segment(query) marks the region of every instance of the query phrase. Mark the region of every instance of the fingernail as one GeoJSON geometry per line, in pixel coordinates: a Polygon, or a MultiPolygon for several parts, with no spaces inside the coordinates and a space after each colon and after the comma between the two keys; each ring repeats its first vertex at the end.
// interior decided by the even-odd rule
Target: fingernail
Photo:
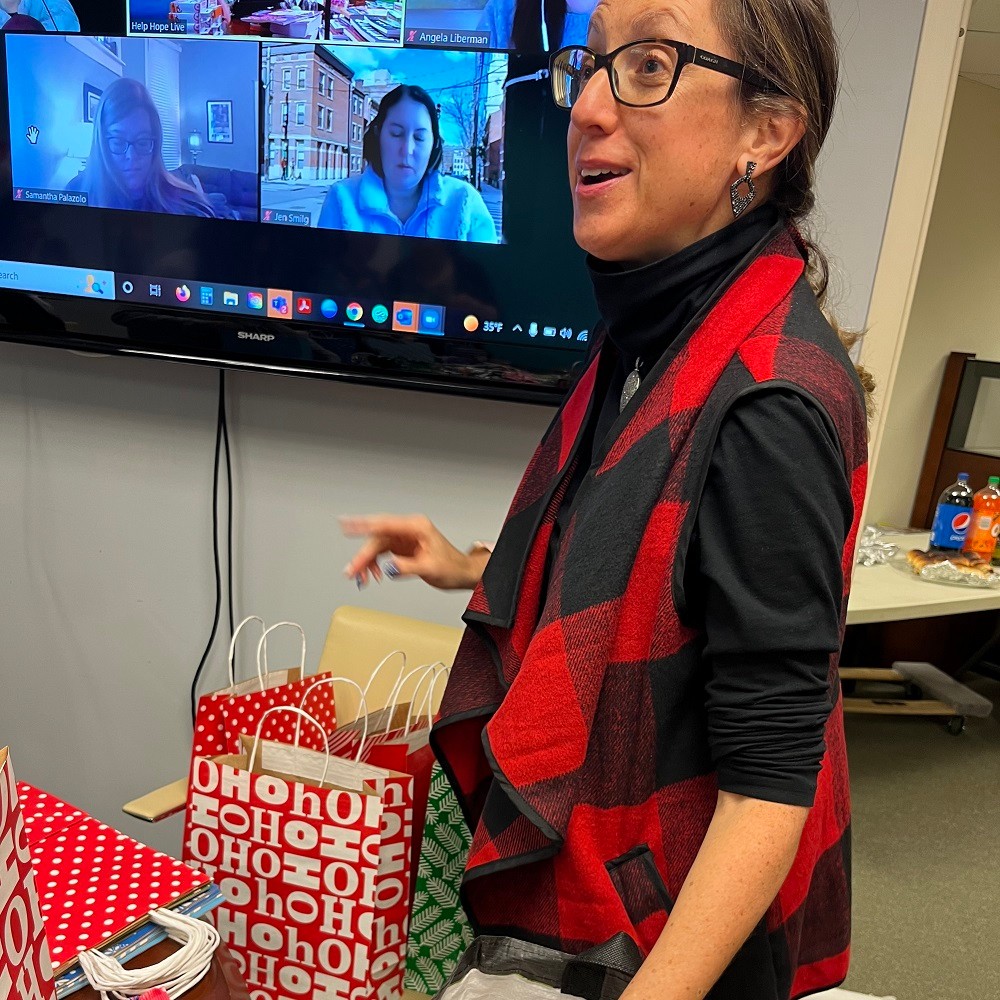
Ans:
{"type": "Polygon", "coordinates": [[[400,572],[394,561],[390,560],[383,564],[382,568],[385,575],[392,579],[397,578],[400,574],[400,572]]]}
{"type": "Polygon", "coordinates": [[[349,562],[344,566],[343,572],[345,576],[351,576],[351,563],[349,562]]]}

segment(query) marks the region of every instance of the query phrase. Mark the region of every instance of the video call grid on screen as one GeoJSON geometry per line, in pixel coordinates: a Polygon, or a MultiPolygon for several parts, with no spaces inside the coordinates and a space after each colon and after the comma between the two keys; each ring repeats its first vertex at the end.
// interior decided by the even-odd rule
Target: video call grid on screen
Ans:
{"type": "Polygon", "coordinates": [[[13,200],[472,242],[503,243],[504,87],[509,58],[503,53],[276,43],[248,46],[211,46],[195,39],[17,34],[6,37],[8,88],[20,98],[9,102],[13,200]]]}
{"type": "Polygon", "coordinates": [[[526,53],[546,53],[567,44],[585,43],[589,19],[597,0],[565,0],[564,4],[529,0],[0,0],[0,34],[18,32],[56,32],[107,35],[165,36],[219,40],[324,41],[364,47],[404,45],[518,51],[526,53]]]}
{"type": "Polygon", "coordinates": [[[128,0],[127,25],[128,34],[191,36],[218,39],[322,41],[361,46],[408,45],[540,52],[551,51],[563,45],[586,42],[588,20],[597,0],[566,0],[565,6],[555,11],[546,3],[543,27],[543,0],[128,0]]]}

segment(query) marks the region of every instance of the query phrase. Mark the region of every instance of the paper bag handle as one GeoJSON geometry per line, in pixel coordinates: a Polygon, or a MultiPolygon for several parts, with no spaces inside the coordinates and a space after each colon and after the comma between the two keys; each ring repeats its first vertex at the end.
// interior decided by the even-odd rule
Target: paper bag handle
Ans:
{"type": "MultiPolygon", "coordinates": [[[[426,707],[432,704],[432,698],[441,667],[448,669],[442,660],[425,666],[425,672],[418,682],[414,689],[403,734],[404,737],[408,736],[415,721],[423,715],[426,707]],[[426,681],[427,683],[427,691],[418,703],[417,695],[426,681]]],[[[428,730],[432,723],[432,713],[428,713],[428,730]]]]}
{"type": "Polygon", "coordinates": [[[435,664],[419,666],[408,673],[399,680],[389,703],[385,734],[388,735],[392,730],[392,723],[399,699],[407,682],[417,674],[421,675],[414,688],[407,717],[407,733],[411,722],[411,716],[416,696],[425,680],[433,670],[435,664]]]}
{"type": "MultiPolygon", "coordinates": [[[[234,689],[236,684],[235,677],[235,658],[237,639],[242,629],[249,623],[255,621],[259,623],[263,634],[266,634],[265,624],[259,616],[253,615],[244,619],[235,629],[230,644],[228,658],[228,665],[230,685],[230,692],[234,689]]],[[[260,656],[258,655],[257,665],[258,673],[261,683],[261,690],[265,689],[261,665],[260,656]]],[[[263,674],[267,674],[266,649],[265,645],[264,653],[263,674]]]]}
{"type": "MultiPolygon", "coordinates": [[[[303,694],[299,707],[301,711],[307,699],[314,689],[323,685],[332,685],[339,682],[346,684],[356,689],[360,697],[360,705],[364,713],[364,724],[362,738],[360,742],[355,760],[360,762],[365,744],[368,736],[368,722],[367,703],[364,691],[357,682],[350,678],[339,676],[333,676],[315,681],[303,694]]],[[[301,716],[297,721],[295,737],[295,745],[298,746],[301,730],[301,716]]],[[[331,737],[327,737],[325,745],[329,756],[330,751],[329,744],[331,737]]]]}
{"type": "Polygon", "coordinates": [[[371,673],[367,682],[364,688],[363,693],[366,699],[371,687],[376,677],[389,661],[397,655],[402,657],[402,661],[397,679],[390,692],[390,698],[400,683],[407,664],[407,655],[404,650],[396,649],[383,658],[371,673]]]}
{"type": "Polygon", "coordinates": [[[262,651],[266,662],[266,650],[267,636],[278,628],[287,627],[295,629],[299,632],[301,639],[300,678],[304,676],[305,672],[306,648],[306,639],[304,631],[299,624],[288,621],[284,621],[275,624],[264,630],[258,645],[257,652],[258,672],[261,682],[261,691],[265,690],[265,684],[261,664],[262,651]]]}
{"type": "Polygon", "coordinates": [[[180,997],[207,976],[221,939],[218,931],[211,924],[162,907],[151,912],[148,919],[164,928],[170,938],[181,944],[181,948],[158,964],[129,971],[117,960],[95,949],[79,954],[78,960],[89,983],[104,997],[125,997],[136,996],[155,987],[163,989],[171,999],[180,997]]]}
{"type": "Polygon", "coordinates": [[[410,714],[404,732],[404,736],[409,735],[412,722],[422,714],[426,705],[428,724],[428,730],[433,726],[434,702],[434,694],[438,680],[441,675],[450,676],[451,667],[443,661],[437,661],[429,666],[428,672],[432,674],[426,695],[418,710],[416,715],[410,714]]]}
{"type": "MultiPolygon", "coordinates": [[[[256,732],[252,751],[248,763],[247,769],[252,772],[263,728],[264,721],[268,715],[282,711],[295,713],[303,717],[313,724],[322,736],[322,742],[325,747],[328,741],[326,732],[317,720],[302,709],[294,706],[283,705],[270,707],[261,715],[256,732]]],[[[326,761],[320,783],[320,788],[325,783],[331,757],[327,749],[326,754],[326,761]]],[[[294,747],[299,748],[297,741],[294,747]]],[[[298,738],[299,729],[296,734],[298,738]]]]}

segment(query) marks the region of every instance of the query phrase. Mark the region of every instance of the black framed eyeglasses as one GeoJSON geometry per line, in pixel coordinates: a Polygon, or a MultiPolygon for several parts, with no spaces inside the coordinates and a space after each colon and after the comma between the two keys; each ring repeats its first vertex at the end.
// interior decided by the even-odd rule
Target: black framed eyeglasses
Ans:
{"type": "Polygon", "coordinates": [[[125,156],[130,148],[139,156],[148,156],[152,154],[155,148],[155,140],[150,137],[144,137],[134,141],[129,141],[123,138],[112,136],[106,140],[108,151],[114,156],[125,156]]]}
{"type": "Polygon", "coordinates": [[[760,91],[788,96],[777,84],[747,66],[676,40],[649,38],[628,43],[606,54],[597,53],[585,46],[566,46],[553,53],[550,59],[550,79],[555,102],[560,108],[571,109],[592,77],[603,68],[607,70],[613,95],[618,102],[629,107],[650,107],[664,103],[671,97],[686,66],[693,65],[720,72],[760,91]]]}

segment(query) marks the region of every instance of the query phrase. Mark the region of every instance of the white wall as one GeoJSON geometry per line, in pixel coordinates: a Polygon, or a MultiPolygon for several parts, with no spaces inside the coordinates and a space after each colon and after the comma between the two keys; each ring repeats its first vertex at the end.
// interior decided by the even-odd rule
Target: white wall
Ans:
{"type": "Polygon", "coordinates": [[[1000,360],[1000,166],[1000,90],[960,78],[953,110],[931,222],[891,403],[886,412],[880,461],[871,485],[868,509],[869,520],[908,525],[947,356],[953,351],[972,352],[987,360],[1000,360]]]}
{"type": "MultiPolygon", "coordinates": [[[[127,359],[91,358],[37,348],[0,344],[0,623],[0,744],[11,743],[17,774],[73,801],[157,847],[178,849],[178,823],[145,826],[120,814],[121,803],[185,773],[190,737],[187,690],[208,634],[214,602],[210,510],[217,376],[214,370],[127,359]]],[[[340,535],[336,514],[388,510],[432,512],[442,528],[461,545],[494,531],[506,512],[515,484],[552,412],[544,408],[260,375],[229,375],[237,498],[237,612],[302,622],[309,640],[308,669],[315,669],[332,610],[345,602],[456,624],[465,600],[403,580],[359,593],[340,573],[354,546],[340,535]]],[[[221,641],[207,673],[208,691],[223,684],[226,641],[221,641]]],[[[272,653],[272,665],[288,665],[296,644],[287,641],[272,653]]]]}
{"type": "MultiPolygon", "coordinates": [[[[11,742],[18,773],[162,849],[178,850],[178,823],[149,827],[122,816],[120,803],[183,774],[189,745],[187,690],[209,628],[214,595],[209,510],[217,375],[211,370],[130,359],[98,359],[0,344],[0,626],[0,743],[11,742]]],[[[340,537],[335,518],[340,512],[426,511],[461,545],[496,531],[530,453],[552,413],[542,408],[240,373],[231,377],[237,489],[237,612],[302,621],[310,638],[310,668],[318,656],[332,609],[349,601],[454,624],[463,608],[463,599],[401,581],[359,593],[339,575],[352,546],[340,537]]],[[[838,0],[833,4],[845,49],[844,97],[821,172],[821,235],[848,277],[839,295],[845,319],[863,323],[885,223],[924,6],[922,0],[838,0]]],[[[223,682],[221,642],[208,673],[210,687],[223,682]]]]}
{"type": "Polygon", "coordinates": [[[810,227],[832,264],[829,303],[845,327],[862,330],[866,325],[902,138],[926,0],[828,0],[841,47],[841,85],[836,115],[819,162],[817,175],[818,205],[810,227]]]}

